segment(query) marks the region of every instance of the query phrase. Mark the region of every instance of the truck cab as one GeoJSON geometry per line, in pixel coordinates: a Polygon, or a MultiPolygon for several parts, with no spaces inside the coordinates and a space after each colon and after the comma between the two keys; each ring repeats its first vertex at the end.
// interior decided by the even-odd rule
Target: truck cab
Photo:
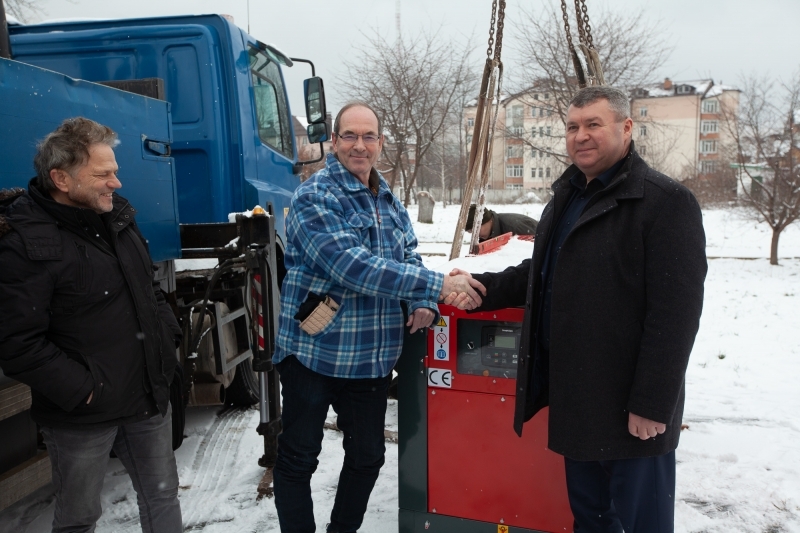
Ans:
{"type": "MultiPolygon", "coordinates": [[[[280,64],[286,58],[275,49],[260,42],[222,16],[204,15],[11,26],[9,31],[14,60],[93,82],[117,82],[155,78],[163,80],[163,97],[171,106],[172,139],[165,148],[174,160],[180,224],[228,222],[228,213],[244,211],[256,205],[274,208],[276,231],[282,241],[285,235],[285,217],[291,197],[300,180],[295,172],[298,155],[286,90],[280,64]]],[[[181,257],[178,249],[152,251],[160,259],[181,257]]]]}

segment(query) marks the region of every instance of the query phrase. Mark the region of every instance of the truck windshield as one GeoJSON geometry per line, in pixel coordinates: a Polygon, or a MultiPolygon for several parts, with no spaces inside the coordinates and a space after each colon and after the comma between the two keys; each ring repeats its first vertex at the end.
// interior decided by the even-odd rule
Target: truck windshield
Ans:
{"type": "Polygon", "coordinates": [[[288,105],[286,101],[284,88],[279,68],[268,56],[259,50],[251,47],[249,51],[251,75],[254,93],[255,106],[257,115],[259,136],[264,143],[278,151],[288,158],[293,158],[293,141],[289,123],[288,105]]]}

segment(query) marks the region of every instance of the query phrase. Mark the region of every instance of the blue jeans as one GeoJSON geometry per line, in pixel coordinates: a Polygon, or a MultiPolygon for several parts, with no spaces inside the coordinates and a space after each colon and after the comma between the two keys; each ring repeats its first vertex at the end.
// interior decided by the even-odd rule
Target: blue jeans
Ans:
{"type": "Polygon", "coordinates": [[[158,415],[149,419],[124,425],[105,428],[41,428],[52,465],[52,480],[55,490],[55,508],[52,533],[93,532],[102,513],[100,498],[110,452],[112,448],[130,475],[137,496],[142,530],[147,533],[178,533],[182,531],[181,509],[177,496],[178,480],[177,468],[172,446],[171,406],[165,417],[158,415]]]}
{"type": "Polygon", "coordinates": [[[280,376],[283,397],[282,418],[283,431],[278,438],[278,455],[274,473],[275,501],[282,533],[315,533],[315,525],[310,480],[318,465],[318,456],[322,447],[323,427],[330,405],[338,415],[337,424],[343,433],[344,460],[328,531],[340,533],[355,533],[361,525],[370,495],[385,460],[385,446],[384,425],[390,376],[370,379],[349,379],[328,377],[307,369],[291,355],[277,365],[280,376]]]}
{"type": "Polygon", "coordinates": [[[599,461],[577,461],[565,457],[566,477],[569,501],[575,520],[574,533],[670,533],[674,532],[674,499],[676,479],[675,450],[661,456],[642,458],[599,461]]]}

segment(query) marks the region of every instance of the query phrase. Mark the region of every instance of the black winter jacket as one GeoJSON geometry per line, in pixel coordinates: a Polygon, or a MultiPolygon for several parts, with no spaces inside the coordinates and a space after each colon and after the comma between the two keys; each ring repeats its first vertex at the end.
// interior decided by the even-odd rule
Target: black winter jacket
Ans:
{"type": "Polygon", "coordinates": [[[492,217],[493,222],[490,234],[485,240],[491,239],[510,232],[514,235],[535,235],[538,224],[536,220],[528,216],[516,213],[499,213],[493,212],[492,217]]]}
{"type": "Polygon", "coordinates": [[[113,211],[99,216],[92,211],[59,204],[38,190],[31,181],[28,192],[18,191],[15,199],[6,198],[0,209],[0,365],[6,375],[32,387],[32,418],[46,427],[109,426],[152,417],[157,411],[165,415],[169,401],[169,388],[177,361],[175,340],[181,338],[179,325],[153,278],[153,266],[145,243],[134,222],[135,209],[123,198],[114,194],[113,211]],[[91,403],[85,402],[93,391],[91,403]]]}
{"type": "Polygon", "coordinates": [[[607,460],[661,455],[677,448],[683,412],[685,371],[699,324],[703,299],[703,285],[707,269],[701,211],[693,195],[683,186],[650,168],[631,148],[631,153],[608,187],[594,196],[564,242],[558,256],[553,281],[548,381],[544,361],[534,357],[542,291],[541,271],[551,232],[571,193],[570,177],[580,171],[573,165],[553,184],[554,196],[545,208],[537,229],[533,258],[501,273],[475,275],[488,289],[480,311],[523,305],[525,309],[516,398],[515,430],[521,434],[523,423],[549,403],[549,449],[576,460],[607,460]],[[628,434],[628,412],[668,425],[665,434],[643,441],[628,434]]]}

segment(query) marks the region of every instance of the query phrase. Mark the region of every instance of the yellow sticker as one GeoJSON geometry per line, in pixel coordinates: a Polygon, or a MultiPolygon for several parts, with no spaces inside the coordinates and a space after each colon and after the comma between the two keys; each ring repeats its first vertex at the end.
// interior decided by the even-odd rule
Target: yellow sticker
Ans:
{"type": "Polygon", "coordinates": [[[507,526],[498,524],[497,528],[497,532],[500,533],[508,533],[509,530],[507,526]]]}
{"type": "Polygon", "coordinates": [[[447,324],[444,318],[440,316],[440,319],[436,325],[436,327],[447,327],[447,324]]]}

